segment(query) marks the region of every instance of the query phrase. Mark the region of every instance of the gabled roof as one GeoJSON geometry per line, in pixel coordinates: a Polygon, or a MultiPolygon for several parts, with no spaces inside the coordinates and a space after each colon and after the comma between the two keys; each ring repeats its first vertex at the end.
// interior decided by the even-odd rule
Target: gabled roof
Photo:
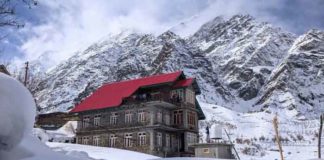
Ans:
{"type": "Polygon", "coordinates": [[[174,85],[174,87],[185,87],[190,85],[196,81],[192,78],[185,79],[185,77],[182,71],[178,71],[176,72],[151,76],[137,79],[118,82],[110,83],[105,84],[98,89],[92,94],[70,111],[73,112],[80,112],[84,111],[101,109],[115,107],[122,105],[123,98],[129,97],[141,87],[149,86],[161,84],[167,84],[174,85]]]}

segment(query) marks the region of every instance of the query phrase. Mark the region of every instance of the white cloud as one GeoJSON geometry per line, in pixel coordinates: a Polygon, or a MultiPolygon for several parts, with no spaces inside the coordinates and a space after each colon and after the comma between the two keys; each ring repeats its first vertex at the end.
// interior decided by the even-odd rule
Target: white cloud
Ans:
{"type": "MultiPolygon", "coordinates": [[[[289,16],[294,13],[299,13],[299,11],[289,13],[289,7],[294,6],[287,0],[190,0],[160,0],[156,1],[152,0],[97,0],[93,1],[89,0],[39,0],[39,5],[35,14],[39,19],[38,23],[30,23],[22,30],[19,33],[22,38],[22,42],[19,48],[24,57],[16,58],[16,62],[28,60],[35,60],[40,56],[45,54],[50,59],[45,62],[47,66],[51,66],[66,59],[78,50],[82,50],[103,37],[110,33],[117,33],[124,29],[132,29],[140,32],[158,34],[199,13],[200,14],[191,25],[192,27],[182,31],[187,35],[195,31],[204,23],[208,20],[220,15],[228,17],[234,14],[250,14],[260,20],[270,22],[289,30],[296,29],[296,23],[293,18],[282,20],[282,17],[289,16]],[[287,8],[287,14],[283,13],[287,8]]],[[[313,7],[309,7],[309,13],[314,14],[313,7]]],[[[298,0],[301,5],[296,5],[303,6],[302,0],[298,0]]],[[[316,3],[311,5],[316,6],[316,3]]]]}
{"type": "Polygon", "coordinates": [[[208,5],[208,1],[193,0],[187,1],[183,0],[175,1],[161,1],[139,0],[130,1],[122,0],[98,0],[94,1],[86,0],[71,0],[67,1],[63,0],[50,1],[44,0],[40,0],[38,8],[43,8],[35,14],[40,18],[42,23],[36,25],[29,23],[20,33],[27,37],[20,46],[20,50],[24,55],[23,60],[35,60],[40,56],[46,54],[51,60],[51,64],[55,64],[70,57],[74,52],[84,49],[94,42],[110,33],[117,33],[125,29],[132,29],[141,32],[158,34],[164,31],[168,28],[182,19],[194,15],[208,5]]]}

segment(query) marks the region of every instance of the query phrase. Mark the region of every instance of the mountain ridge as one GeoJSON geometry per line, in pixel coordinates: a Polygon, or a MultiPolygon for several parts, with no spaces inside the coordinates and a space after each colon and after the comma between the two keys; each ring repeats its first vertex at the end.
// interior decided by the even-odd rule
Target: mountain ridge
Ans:
{"type": "MultiPolygon", "coordinates": [[[[303,65],[307,57],[296,57],[290,60],[293,54],[302,51],[299,49],[313,47],[309,53],[318,54],[321,58],[323,39],[321,35],[323,31],[315,30],[299,37],[274,26],[268,23],[260,22],[248,15],[237,15],[227,20],[221,17],[217,17],[206,23],[194,34],[185,39],[169,30],[158,36],[148,34],[129,32],[125,32],[116,36],[109,36],[105,39],[88,47],[85,51],[79,52],[53,69],[32,89],[42,113],[57,111],[67,111],[105,82],[116,81],[178,70],[183,70],[187,75],[196,77],[203,93],[198,99],[208,103],[220,105],[240,112],[259,111],[274,112],[279,108],[286,110],[296,110],[296,116],[305,115],[310,118],[316,116],[316,112],[320,111],[320,101],[311,108],[312,114],[308,114],[303,107],[304,103],[294,103],[297,107],[286,106],[276,101],[270,85],[274,84],[276,89],[280,87],[280,82],[274,82],[273,76],[278,73],[286,61],[299,59],[303,65]],[[312,39],[306,37],[313,35],[312,39]],[[265,96],[269,93],[273,96],[265,96]]],[[[305,99],[305,97],[299,96],[294,90],[290,89],[289,93],[297,100],[305,99]]],[[[319,90],[315,100],[321,101],[324,90],[319,90]]],[[[319,72],[324,68],[321,64],[318,68],[319,72]]],[[[276,96],[289,94],[284,89],[284,93],[276,96]]],[[[319,87],[324,87],[323,83],[318,83],[319,87]]],[[[306,100],[313,98],[306,96],[306,100]]],[[[314,75],[312,71],[307,74],[314,75]]],[[[319,78],[324,81],[324,77],[319,78]]],[[[299,76],[294,78],[298,80],[299,76]]]]}

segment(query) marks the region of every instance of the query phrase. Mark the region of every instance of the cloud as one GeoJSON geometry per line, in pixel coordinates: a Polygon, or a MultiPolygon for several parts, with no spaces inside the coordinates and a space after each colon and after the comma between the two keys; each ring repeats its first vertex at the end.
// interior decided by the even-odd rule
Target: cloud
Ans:
{"type": "Polygon", "coordinates": [[[77,51],[86,49],[90,45],[110,33],[117,33],[125,29],[132,29],[138,32],[151,33],[156,35],[174,26],[187,19],[195,19],[192,23],[192,28],[183,31],[186,35],[191,34],[197,30],[203,23],[217,16],[221,15],[229,17],[235,14],[250,14],[261,21],[267,21],[295,33],[300,34],[313,27],[322,28],[324,25],[322,8],[324,8],[322,0],[314,0],[310,1],[302,0],[204,0],[161,0],[157,1],[147,0],[98,0],[94,1],[86,0],[55,0],[51,1],[45,0],[39,0],[39,5],[36,9],[32,10],[32,16],[28,14],[28,17],[36,17],[28,22],[26,27],[21,30],[17,33],[18,41],[11,42],[23,56],[19,56],[15,58],[15,62],[21,62],[27,60],[34,60],[41,56],[46,57],[43,63],[46,67],[50,67],[66,59],[72,55],[77,51]],[[196,15],[197,18],[191,18],[196,15]]]}
{"type": "Polygon", "coordinates": [[[84,49],[94,42],[110,33],[117,33],[125,29],[132,29],[139,32],[158,34],[165,30],[172,25],[179,22],[182,19],[196,14],[208,6],[209,1],[194,0],[162,1],[138,0],[131,1],[125,0],[112,0],[108,1],[104,0],[89,1],[69,0],[71,1],[60,0],[52,1],[40,0],[38,8],[43,8],[34,13],[41,21],[37,23],[33,22],[28,23],[25,28],[18,33],[27,37],[20,45],[20,52],[24,53],[23,57],[16,60],[17,62],[21,59],[28,60],[33,60],[45,54],[52,62],[49,64],[55,64],[70,57],[74,52],[84,49]]]}

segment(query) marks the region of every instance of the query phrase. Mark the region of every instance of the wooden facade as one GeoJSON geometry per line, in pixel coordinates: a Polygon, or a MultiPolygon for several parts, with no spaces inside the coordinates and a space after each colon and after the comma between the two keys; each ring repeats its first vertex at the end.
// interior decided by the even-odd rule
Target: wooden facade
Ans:
{"type": "Polygon", "coordinates": [[[80,112],[78,114],[79,118],[76,137],[78,144],[82,144],[118,148],[131,150],[150,154],[162,157],[183,156],[194,156],[194,149],[188,146],[198,142],[198,120],[205,118],[196,99],[196,86],[191,85],[184,87],[175,88],[168,84],[161,84],[142,87],[130,96],[125,98],[120,106],[80,112]]]}

